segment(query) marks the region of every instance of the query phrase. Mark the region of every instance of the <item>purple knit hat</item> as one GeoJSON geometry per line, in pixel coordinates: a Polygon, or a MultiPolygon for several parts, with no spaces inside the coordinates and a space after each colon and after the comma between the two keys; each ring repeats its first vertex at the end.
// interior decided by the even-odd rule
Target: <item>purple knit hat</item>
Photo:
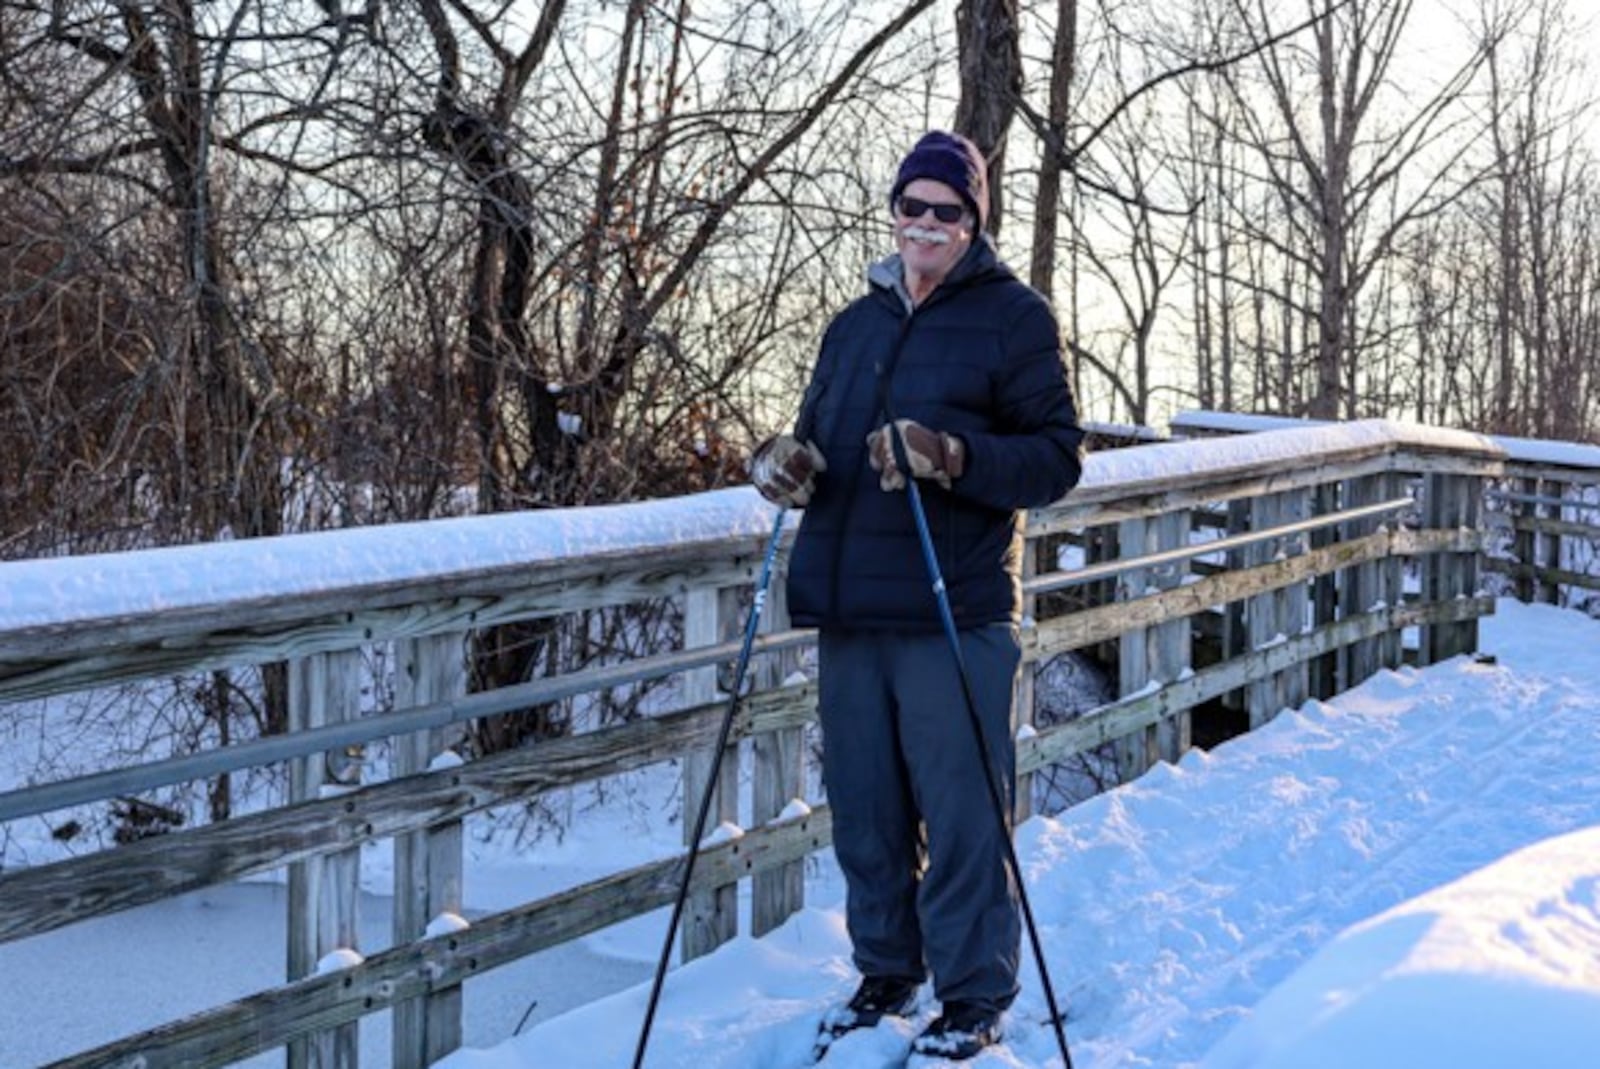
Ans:
{"type": "Polygon", "coordinates": [[[891,207],[897,201],[905,186],[917,179],[937,180],[957,192],[977,218],[980,232],[986,227],[989,208],[986,161],[977,147],[968,139],[958,134],[935,130],[921,137],[901,164],[890,194],[891,207]]]}

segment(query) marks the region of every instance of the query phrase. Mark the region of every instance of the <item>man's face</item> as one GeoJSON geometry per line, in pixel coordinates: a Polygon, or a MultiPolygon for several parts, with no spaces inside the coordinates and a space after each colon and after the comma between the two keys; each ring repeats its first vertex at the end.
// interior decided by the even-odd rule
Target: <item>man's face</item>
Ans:
{"type": "Polygon", "coordinates": [[[897,248],[908,275],[936,284],[944,278],[965,253],[972,242],[974,221],[957,192],[944,183],[930,179],[914,179],[904,188],[892,209],[897,248]],[[959,213],[953,221],[940,220],[937,213],[951,214],[959,213]],[[921,214],[908,216],[912,210],[921,214]]]}

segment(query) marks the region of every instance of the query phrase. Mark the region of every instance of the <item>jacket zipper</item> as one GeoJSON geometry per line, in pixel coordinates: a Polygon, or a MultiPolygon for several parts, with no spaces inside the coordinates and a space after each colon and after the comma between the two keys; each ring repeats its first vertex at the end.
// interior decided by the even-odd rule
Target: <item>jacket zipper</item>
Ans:
{"type": "MultiPolygon", "coordinates": [[[[947,291],[942,286],[923,303],[908,308],[888,360],[876,369],[878,380],[878,405],[875,419],[889,420],[888,397],[893,375],[918,313],[952,293],[979,284],[980,278],[962,279],[955,288],[947,291]]],[[[859,467],[852,473],[842,521],[834,536],[830,589],[825,619],[834,619],[843,625],[840,609],[841,568],[846,534],[849,528],[862,473],[859,467]]],[[[945,561],[953,560],[953,545],[946,544],[945,561]]],[[[950,523],[946,523],[947,539],[953,537],[950,523]]]]}

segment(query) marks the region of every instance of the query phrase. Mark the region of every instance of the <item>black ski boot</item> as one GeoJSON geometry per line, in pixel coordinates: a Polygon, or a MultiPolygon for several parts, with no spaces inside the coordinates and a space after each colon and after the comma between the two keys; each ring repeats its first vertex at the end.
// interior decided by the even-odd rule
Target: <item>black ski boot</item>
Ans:
{"type": "Polygon", "coordinates": [[[941,1014],[912,1042],[912,1054],[954,1061],[968,1060],[1000,1040],[1000,1012],[977,1003],[953,1001],[944,1005],[941,1014]]]}
{"type": "Polygon", "coordinates": [[[915,1007],[921,980],[908,978],[865,976],[856,992],[847,1003],[829,1010],[822,1019],[813,1053],[814,1060],[819,1059],[837,1038],[853,1030],[874,1027],[884,1016],[904,1016],[915,1007]]]}

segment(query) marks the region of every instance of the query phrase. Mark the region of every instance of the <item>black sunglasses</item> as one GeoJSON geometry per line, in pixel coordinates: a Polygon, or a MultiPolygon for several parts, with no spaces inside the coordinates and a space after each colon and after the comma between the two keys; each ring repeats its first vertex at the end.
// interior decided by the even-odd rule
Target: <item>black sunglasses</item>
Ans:
{"type": "Polygon", "coordinates": [[[909,220],[918,219],[931,209],[936,219],[942,223],[953,224],[961,220],[966,211],[965,206],[961,204],[927,202],[917,198],[902,195],[898,200],[898,210],[902,218],[909,220]]]}

